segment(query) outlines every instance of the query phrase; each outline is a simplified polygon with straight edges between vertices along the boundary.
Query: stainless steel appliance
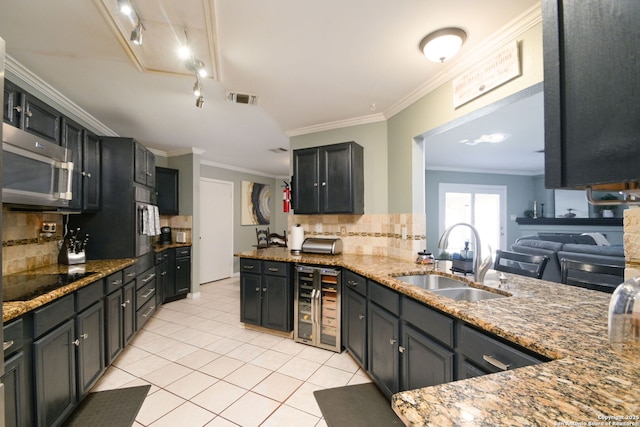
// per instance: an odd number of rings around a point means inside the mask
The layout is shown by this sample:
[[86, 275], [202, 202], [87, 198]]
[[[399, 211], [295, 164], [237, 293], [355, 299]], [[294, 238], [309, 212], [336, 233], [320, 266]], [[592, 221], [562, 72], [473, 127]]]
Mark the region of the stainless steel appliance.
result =
[[172, 242], [172, 232], [171, 227], [165, 226], [160, 228], [160, 235], [158, 243], [161, 244], [171, 244]]
[[341, 239], [336, 237], [328, 238], [319, 238], [311, 237], [305, 239], [302, 244], [301, 249], [302, 253], [308, 253], [325, 254], [336, 255], [342, 253], [343, 245]]
[[300, 342], [337, 352], [341, 352], [341, 324], [340, 320], [341, 276], [341, 271], [336, 269], [303, 265], [296, 265], [295, 280], [294, 340]]
[[2, 146], [3, 156], [2, 167], [3, 173], [2, 202], [21, 205], [48, 207], [68, 207], [72, 196], [72, 190], [73, 163], [68, 160], [72, 157], [67, 149], [3, 122], [2, 131]]

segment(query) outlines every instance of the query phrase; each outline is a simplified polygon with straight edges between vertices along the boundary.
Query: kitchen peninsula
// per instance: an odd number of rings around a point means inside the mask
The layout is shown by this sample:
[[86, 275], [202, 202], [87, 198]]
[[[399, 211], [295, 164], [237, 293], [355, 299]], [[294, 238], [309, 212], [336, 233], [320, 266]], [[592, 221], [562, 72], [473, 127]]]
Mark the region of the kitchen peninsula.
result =
[[640, 361], [623, 358], [609, 348], [607, 332], [607, 315], [609, 294], [508, 274], [508, 284], [500, 289], [495, 274], [489, 274], [481, 286], [511, 296], [477, 302], [456, 301], [402, 282], [392, 276], [424, 272], [422, 267], [410, 262], [387, 257], [344, 254], [335, 256], [303, 254], [293, 255], [285, 248], [270, 248], [237, 253], [236, 257], [273, 261], [342, 267], [434, 309], [463, 324], [498, 337], [551, 360], [544, 363], [434, 386], [398, 392], [392, 396], [391, 406], [406, 425], [451, 426], [505, 425], [516, 426], [543, 425], [606, 425], [609, 421], [626, 422], [630, 425], [640, 425], [640, 391], [637, 386], [640, 375]]

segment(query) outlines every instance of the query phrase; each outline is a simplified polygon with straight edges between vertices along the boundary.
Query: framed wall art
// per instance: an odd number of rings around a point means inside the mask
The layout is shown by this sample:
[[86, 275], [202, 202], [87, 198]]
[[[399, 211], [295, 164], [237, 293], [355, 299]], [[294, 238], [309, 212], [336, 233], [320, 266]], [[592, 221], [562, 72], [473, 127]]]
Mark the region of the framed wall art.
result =
[[268, 225], [270, 222], [270, 185], [266, 184], [257, 183], [249, 181], [242, 181], [241, 190], [241, 225]]

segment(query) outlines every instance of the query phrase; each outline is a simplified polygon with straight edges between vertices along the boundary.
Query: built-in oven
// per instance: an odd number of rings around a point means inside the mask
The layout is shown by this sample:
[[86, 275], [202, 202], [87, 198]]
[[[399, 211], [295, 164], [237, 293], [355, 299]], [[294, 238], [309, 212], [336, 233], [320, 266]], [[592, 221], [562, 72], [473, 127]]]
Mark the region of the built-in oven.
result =
[[51, 207], [68, 207], [72, 196], [72, 190], [73, 163], [68, 160], [72, 157], [67, 149], [3, 122], [2, 135], [2, 149], [3, 153], [2, 166], [3, 175], [2, 194], [3, 203], [32, 206]]
[[151, 193], [150, 189], [139, 186], [134, 187], [136, 215], [135, 238], [135, 245], [136, 257], [139, 257], [152, 251], [152, 236], [160, 233], [158, 224], [158, 233], [154, 234], [156, 226], [156, 214], [155, 216], [156, 207], [151, 204]]

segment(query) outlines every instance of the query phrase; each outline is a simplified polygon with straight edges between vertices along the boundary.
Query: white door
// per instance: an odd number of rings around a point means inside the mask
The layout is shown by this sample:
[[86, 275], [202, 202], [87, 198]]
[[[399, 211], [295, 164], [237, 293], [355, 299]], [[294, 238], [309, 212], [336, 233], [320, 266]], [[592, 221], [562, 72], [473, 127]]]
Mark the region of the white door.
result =
[[[486, 250], [489, 245], [492, 254], [498, 249], [504, 249], [506, 245], [506, 235], [505, 231], [506, 217], [506, 186], [458, 184], [440, 183], [439, 188], [439, 203], [440, 211], [439, 215], [440, 235], [449, 227], [459, 222], [468, 223], [478, 230], [482, 244], [483, 258], [487, 255]], [[473, 246], [472, 233], [468, 227], [459, 227], [451, 231], [449, 238], [450, 251], [459, 252], [467, 241]]]
[[230, 277], [233, 273], [233, 182], [221, 181], [201, 178], [200, 185], [200, 279], [201, 284]]

